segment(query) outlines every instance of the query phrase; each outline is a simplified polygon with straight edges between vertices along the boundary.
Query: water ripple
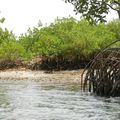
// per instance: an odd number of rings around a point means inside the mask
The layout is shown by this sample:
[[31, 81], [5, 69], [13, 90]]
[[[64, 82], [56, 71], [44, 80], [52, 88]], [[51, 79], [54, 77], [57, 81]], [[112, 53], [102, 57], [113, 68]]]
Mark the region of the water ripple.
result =
[[120, 98], [104, 98], [98, 97], [91, 95], [88, 93], [82, 93], [80, 90], [79, 86], [75, 85], [71, 85], [53, 84], [43, 83], [39, 81], [28, 81], [30, 80], [24, 81], [11, 81], [7, 80], [2, 81], [1, 79], [0, 84], [0, 120], [120, 120]]

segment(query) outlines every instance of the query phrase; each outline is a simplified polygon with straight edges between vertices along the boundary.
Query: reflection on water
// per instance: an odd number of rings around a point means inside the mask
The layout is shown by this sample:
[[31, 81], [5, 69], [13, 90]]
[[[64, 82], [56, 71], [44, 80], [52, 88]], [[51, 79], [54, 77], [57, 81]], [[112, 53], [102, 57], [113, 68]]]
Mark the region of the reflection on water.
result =
[[96, 97], [87, 93], [83, 93], [80, 91], [80, 87], [77, 85], [69, 85], [57, 84], [43, 83], [40, 81], [28, 81], [30, 80], [22, 81], [16, 81], [2, 80], [4, 81], [0, 81], [0, 120], [120, 120], [120, 98], [106, 98]]

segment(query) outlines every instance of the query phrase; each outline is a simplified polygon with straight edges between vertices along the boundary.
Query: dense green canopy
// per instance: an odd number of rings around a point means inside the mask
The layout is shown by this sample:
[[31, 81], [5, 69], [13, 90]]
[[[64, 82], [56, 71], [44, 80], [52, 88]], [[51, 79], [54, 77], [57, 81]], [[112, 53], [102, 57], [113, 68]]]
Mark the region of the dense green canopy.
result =
[[106, 16], [106, 13], [107, 15], [110, 11], [110, 9], [111, 9], [117, 12], [120, 19], [120, 0], [63, 0], [66, 2], [72, 3], [74, 6], [74, 11], [77, 13], [82, 13], [82, 16], [91, 22], [92, 23], [103, 22], [107, 21], [105, 20]]
[[0, 62], [5, 61], [31, 61], [32, 58], [38, 58], [45, 59], [43, 58], [58, 60], [64, 60], [73, 61], [77, 59], [82, 60], [87, 60], [91, 59], [90, 57], [113, 41], [117, 39], [119, 35], [120, 31], [120, 21], [118, 20], [105, 24], [106, 23], [101, 23], [96, 26], [94, 25], [90, 25], [89, 22], [84, 19], [78, 21], [71, 17], [67, 18], [61, 18], [63, 19], [58, 18], [52, 23], [48, 26], [42, 27], [44, 26], [38, 27], [34, 27], [33, 29], [29, 29], [26, 33], [22, 35], [18, 38], [11, 32], [6, 29], [4, 29], [0, 28]]
[[120, 23], [118, 19], [118, 21], [114, 21], [107, 24], [101, 23], [103, 24], [99, 24], [96, 26], [91, 25], [85, 20], [78, 21], [71, 17], [69, 18], [63, 18], [61, 19], [57, 18], [54, 23], [52, 23], [48, 26], [40, 28], [34, 28], [33, 30], [29, 29], [27, 33], [21, 36], [20, 35], [19, 41], [20, 43], [25, 49], [28, 53], [29, 54], [31, 53], [32, 56], [46, 56], [50, 57], [61, 56], [65, 58], [69, 58], [78, 56], [82, 58], [83, 56], [86, 57], [93, 53], [94, 53], [95, 50], [100, 49], [101, 49], [110, 43], [118, 37], [120, 32]]

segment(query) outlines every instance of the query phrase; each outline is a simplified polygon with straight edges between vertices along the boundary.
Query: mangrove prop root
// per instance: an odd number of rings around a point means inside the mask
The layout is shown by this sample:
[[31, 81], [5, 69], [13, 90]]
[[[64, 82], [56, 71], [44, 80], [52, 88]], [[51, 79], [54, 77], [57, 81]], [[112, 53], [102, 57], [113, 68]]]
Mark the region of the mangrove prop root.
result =
[[[114, 96], [115, 97], [120, 96], [120, 47], [116, 47], [108, 48], [111, 46], [108, 46], [98, 54], [90, 63], [89, 67], [83, 71], [81, 78], [82, 80], [81, 79], [82, 88], [84, 91], [89, 90], [89, 92], [92, 92], [96, 94], [96, 95], [110, 97], [110, 96]], [[114, 43], [118, 42], [117, 40], [116, 42], [112, 42]], [[111, 43], [110, 45], [112, 45]]]

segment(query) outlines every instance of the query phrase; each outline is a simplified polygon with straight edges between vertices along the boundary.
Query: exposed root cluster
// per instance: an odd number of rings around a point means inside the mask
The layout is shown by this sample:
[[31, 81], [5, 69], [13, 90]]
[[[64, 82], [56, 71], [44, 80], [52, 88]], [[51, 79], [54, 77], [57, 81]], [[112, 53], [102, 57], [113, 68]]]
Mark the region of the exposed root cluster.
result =
[[10, 69], [15, 68], [22, 66], [23, 66], [25, 65], [21, 62], [23, 61], [18, 61], [6, 60], [2, 60], [4, 61], [0, 61], [0, 70]]
[[[100, 52], [91, 62], [89, 67], [83, 72], [82, 77], [83, 90], [89, 89], [89, 92], [92, 92], [96, 94], [96, 95], [105, 96], [120, 96], [120, 47], [114, 48], [108, 48], [107, 46], [107, 48]], [[83, 77], [83, 76], [86, 71], [85, 77]], [[83, 82], [84, 80], [84, 84]]]
[[42, 70], [40, 69], [45, 70], [70, 70], [84, 68], [87, 63], [88, 65], [89, 60], [87, 61], [88, 60], [83, 60], [76, 58], [74, 59], [70, 58], [72, 59], [57, 58], [44, 58], [46, 59], [41, 59], [37, 61], [36, 60], [31, 62], [32, 63], [28, 64], [28, 68], [32, 70]]

